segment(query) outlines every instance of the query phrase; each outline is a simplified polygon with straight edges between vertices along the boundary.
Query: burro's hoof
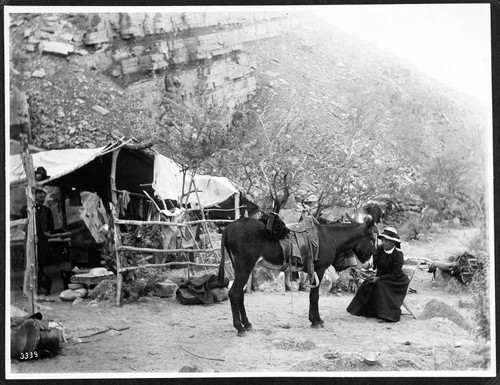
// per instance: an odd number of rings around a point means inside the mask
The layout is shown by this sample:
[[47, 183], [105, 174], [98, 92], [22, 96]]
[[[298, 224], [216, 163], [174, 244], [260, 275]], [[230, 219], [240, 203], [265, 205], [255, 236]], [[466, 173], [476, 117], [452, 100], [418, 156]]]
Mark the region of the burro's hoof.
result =
[[252, 325], [249, 325], [244, 327], [245, 329], [245, 331], [252, 331], [253, 329]]
[[311, 329], [312, 328], [318, 329], [323, 327], [323, 325], [318, 323], [315, 323], [311, 325]]
[[238, 330], [237, 336], [239, 337], [243, 337], [247, 336], [247, 334], [246, 330], [240, 330], [239, 332]]

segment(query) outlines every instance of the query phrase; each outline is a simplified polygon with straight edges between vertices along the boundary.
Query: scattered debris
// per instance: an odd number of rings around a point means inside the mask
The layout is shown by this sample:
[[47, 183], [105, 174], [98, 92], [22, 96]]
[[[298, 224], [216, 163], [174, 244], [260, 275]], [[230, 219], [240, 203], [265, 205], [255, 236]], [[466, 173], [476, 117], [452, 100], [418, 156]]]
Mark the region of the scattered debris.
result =
[[279, 348], [285, 350], [302, 351], [311, 350], [316, 348], [316, 346], [313, 342], [309, 340], [301, 341], [294, 339], [296, 338], [292, 338], [290, 339], [281, 341], [281, 342], [274, 344]]
[[108, 326], [103, 329], [93, 333], [86, 335], [80, 335], [79, 333], [78, 337], [73, 337], [76, 338], [82, 339], [84, 338], [88, 338], [97, 335], [105, 333], [109, 331], [114, 331], [119, 332], [130, 329], [130, 327], [124, 327], [120, 328], [110, 327]]
[[224, 359], [216, 358], [205, 357], [194, 353], [188, 350], [184, 347], [182, 345], [178, 344], [180, 347], [188, 353], [193, 355], [199, 358], [203, 358], [204, 359], [220, 361], [225, 361]]
[[412, 367], [416, 369], [418, 369], [418, 367], [412, 360], [404, 359], [400, 359], [396, 361], [395, 362], [398, 367]]

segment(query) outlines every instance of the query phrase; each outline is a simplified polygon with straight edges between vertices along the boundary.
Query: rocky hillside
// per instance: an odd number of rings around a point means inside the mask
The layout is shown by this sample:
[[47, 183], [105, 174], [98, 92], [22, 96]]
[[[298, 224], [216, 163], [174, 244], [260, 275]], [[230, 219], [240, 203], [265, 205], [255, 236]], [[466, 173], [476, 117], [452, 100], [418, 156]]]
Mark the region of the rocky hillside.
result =
[[462, 95], [431, 79], [397, 59], [377, 51], [340, 31], [333, 30], [306, 15], [295, 16], [267, 13], [243, 14], [196, 13], [188, 14], [12, 14], [10, 30], [11, 138], [17, 138], [20, 131], [29, 131], [33, 145], [46, 149], [79, 147], [90, 148], [107, 144], [112, 138], [134, 136], [140, 140], [148, 140], [148, 132], [164, 114], [162, 99], [167, 92], [175, 91], [186, 99], [200, 93], [226, 97], [229, 107], [244, 107], [259, 113], [265, 110], [293, 109], [304, 118], [311, 137], [320, 129], [331, 128], [333, 144], [342, 135], [349, 135], [361, 125], [374, 139], [366, 149], [383, 169], [399, 170], [398, 183], [403, 189], [416, 181], [419, 166], [431, 167], [428, 161], [447, 152], [472, 157], [477, 151], [476, 132], [483, 132], [476, 107]]
[[[179, 88], [188, 97], [198, 92], [223, 92], [232, 96], [231, 103], [239, 104], [253, 98], [258, 90], [278, 94], [293, 94], [299, 106], [312, 116], [313, 124], [333, 124], [344, 116], [353, 92], [369, 93], [373, 87], [387, 89], [393, 98], [410, 89], [428, 95], [431, 86], [436, 90], [436, 85], [412, 69], [357, 42], [341, 32], [326, 31], [317, 21], [306, 23], [278, 14], [266, 13], [246, 15], [236, 14], [186, 14], [96, 14], [78, 15], [46, 14], [12, 15], [10, 27], [10, 70], [12, 93], [15, 101], [11, 122], [17, 124], [23, 121], [23, 101], [29, 102], [33, 144], [45, 148], [90, 147], [109, 141], [112, 129], [128, 135], [133, 127], [146, 127], [153, 124], [158, 114], [154, 105], [165, 88]], [[456, 107], [456, 102], [443, 103], [442, 111], [432, 111], [437, 124], [449, 124], [455, 113], [446, 110]], [[440, 94], [449, 97], [450, 91], [439, 85]]]
[[[266, 12], [251, 14], [200, 13], [140, 14], [20, 14], [12, 15], [10, 26], [11, 121], [13, 126], [11, 137], [15, 138], [20, 131], [30, 131], [34, 145], [48, 149], [74, 147], [92, 147], [109, 141], [113, 129], [127, 136], [134, 129], [146, 128], [154, 124], [159, 114], [158, 103], [164, 90], [177, 91], [186, 99], [201, 92], [215, 96], [228, 95], [230, 107], [245, 102], [256, 93], [255, 66], [242, 47], [245, 43], [273, 37], [289, 30], [295, 22], [285, 15]], [[30, 112], [25, 111], [29, 104]]]

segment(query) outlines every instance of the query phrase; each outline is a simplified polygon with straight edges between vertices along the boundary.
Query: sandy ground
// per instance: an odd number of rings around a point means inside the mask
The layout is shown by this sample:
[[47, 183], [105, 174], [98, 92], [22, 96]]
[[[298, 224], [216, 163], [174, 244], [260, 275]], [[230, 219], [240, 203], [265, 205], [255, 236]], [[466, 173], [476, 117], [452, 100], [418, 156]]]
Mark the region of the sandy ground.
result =
[[[246, 309], [255, 329], [245, 337], [238, 337], [232, 325], [229, 301], [211, 305], [182, 306], [173, 298], [153, 297], [118, 307], [107, 301], [93, 303], [88, 299], [77, 305], [59, 300], [57, 288], [49, 298], [55, 302], [41, 302], [44, 318], [56, 320], [64, 325], [68, 340], [57, 357], [21, 362], [13, 360], [10, 367], [13, 376], [40, 373], [43, 378], [62, 373], [63, 377], [79, 373], [92, 374], [99, 377], [109, 373], [118, 375], [212, 376], [218, 373], [231, 373], [236, 376], [255, 376], [273, 373], [296, 373], [332, 375], [345, 372], [381, 372], [408, 371], [442, 373], [446, 371], [484, 371], [489, 368], [489, 344], [445, 318], [418, 319], [419, 315], [429, 300], [434, 298], [449, 304], [472, 322], [472, 310], [459, 305], [459, 301], [472, 303], [472, 294], [446, 291], [445, 285], [433, 283], [428, 271], [418, 270], [410, 286], [418, 292], [408, 295], [406, 301], [413, 307], [417, 319], [405, 314], [398, 323], [381, 323], [374, 319], [352, 316], [344, 310], [353, 297], [353, 293], [343, 292], [339, 295], [324, 293], [320, 296], [320, 312], [325, 324], [324, 329], [312, 329], [307, 318], [308, 292], [253, 292], [245, 297]], [[432, 258], [440, 258], [466, 251], [467, 239], [471, 239], [475, 230], [471, 229], [446, 230], [425, 241], [402, 242], [404, 254]], [[21, 297], [19, 290], [13, 287], [12, 304], [26, 309], [26, 300]], [[368, 352], [378, 353], [378, 362], [372, 366], [365, 364], [362, 357]], [[185, 366], [196, 367], [194, 373], [178, 373]]]

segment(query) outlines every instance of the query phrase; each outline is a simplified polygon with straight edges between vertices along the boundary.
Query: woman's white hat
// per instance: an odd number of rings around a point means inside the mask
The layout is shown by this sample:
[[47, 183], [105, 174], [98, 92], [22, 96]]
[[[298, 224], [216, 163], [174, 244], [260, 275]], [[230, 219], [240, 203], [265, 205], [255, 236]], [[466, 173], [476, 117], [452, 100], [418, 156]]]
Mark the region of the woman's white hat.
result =
[[398, 234], [396, 229], [392, 227], [385, 227], [383, 231], [379, 236], [379, 238], [382, 238], [393, 241], [397, 243], [400, 243], [400, 238]]

